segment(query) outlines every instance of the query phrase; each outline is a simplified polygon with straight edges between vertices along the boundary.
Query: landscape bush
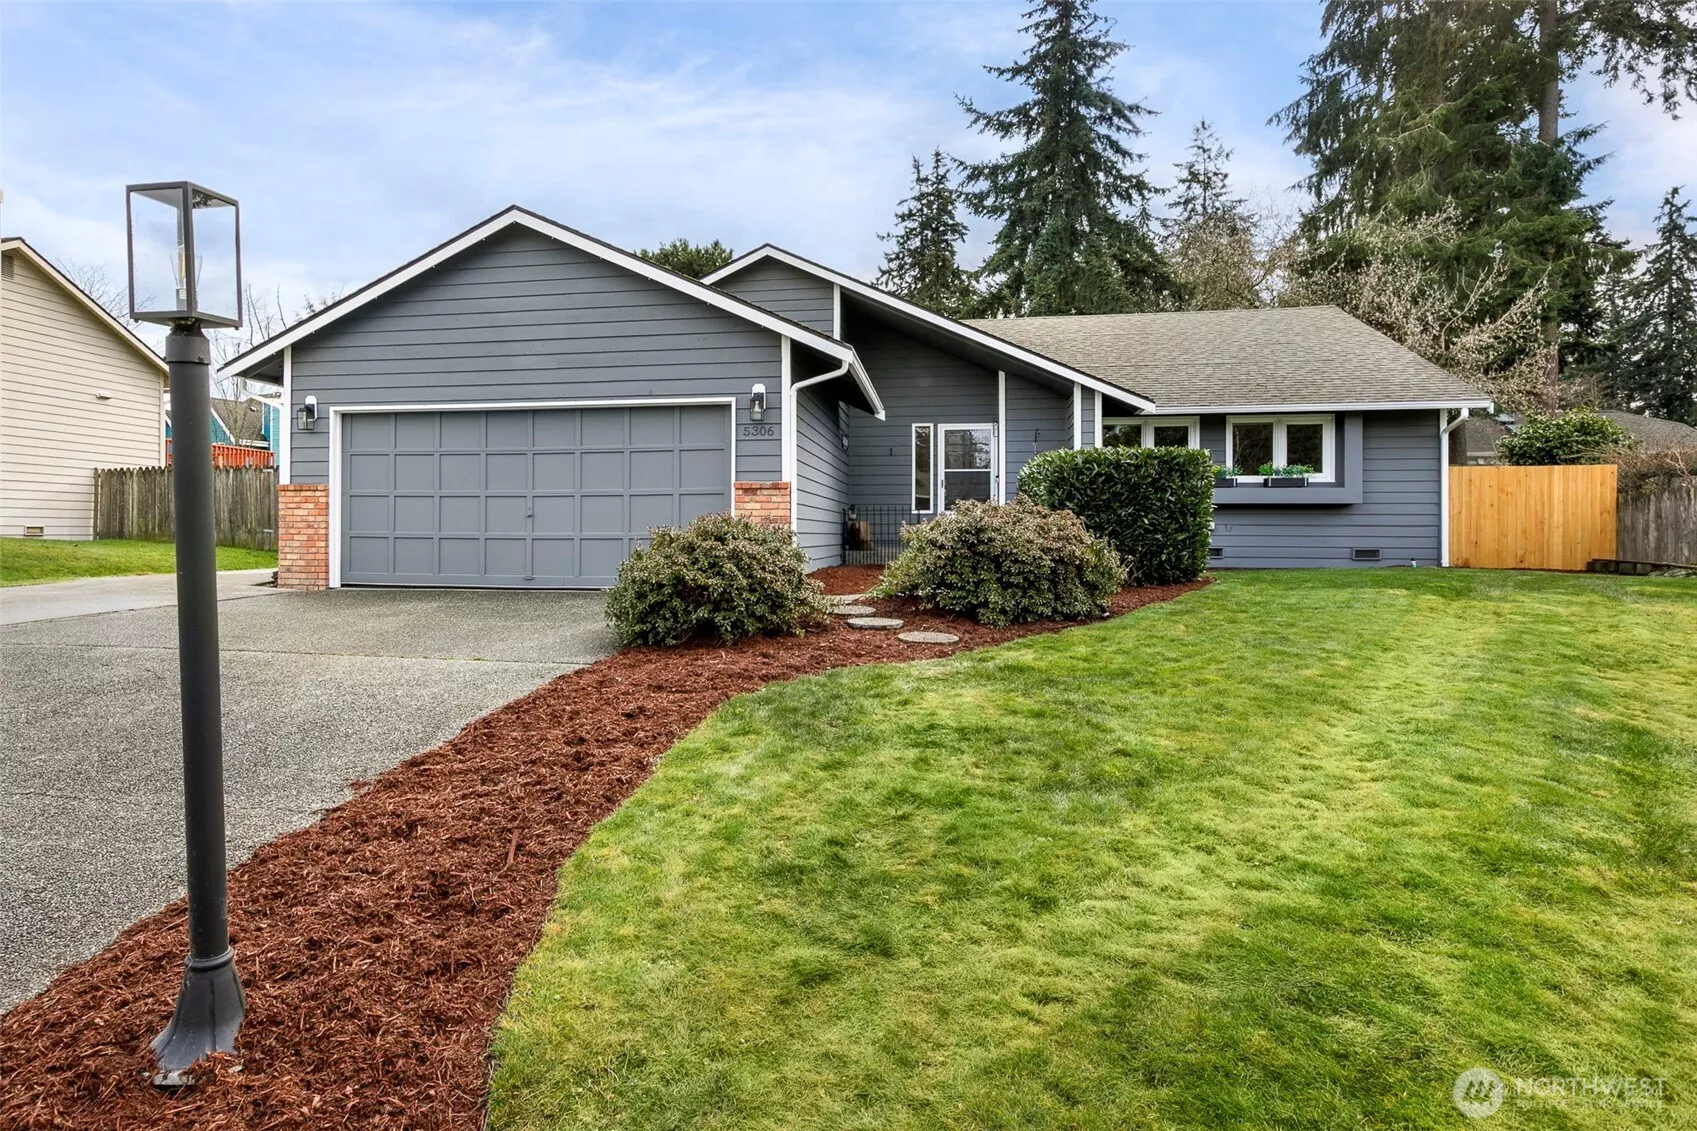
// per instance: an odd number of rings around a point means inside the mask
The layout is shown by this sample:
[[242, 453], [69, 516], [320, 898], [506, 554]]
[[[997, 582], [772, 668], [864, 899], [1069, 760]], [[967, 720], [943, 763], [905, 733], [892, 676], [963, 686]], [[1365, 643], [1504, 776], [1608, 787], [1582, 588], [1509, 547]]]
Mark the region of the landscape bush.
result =
[[1590, 409], [1576, 409], [1557, 415], [1526, 414], [1514, 432], [1501, 438], [1497, 445], [1499, 454], [1506, 464], [1529, 466], [1612, 462], [1612, 452], [1637, 447], [1637, 441], [1627, 430], [1612, 420]]
[[878, 592], [916, 597], [925, 605], [967, 615], [991, 626], [1045, 619], [1082, 619], [1104, 615], [1123, 578], [1123, 565], [1107, 542], [1094, 536], [1075, 515], [1042, 507], [1025, 498], [1006, 505], [969, 502], [907, 531], [905, 548], [886, 570]]
[[1026, 464], [1019, 478], [1019, 494], [1045, 507], [1076, 513], [1090, 531], [1106, 540], [1122, 559], [1129, 583], [1136, 585], [1171, 584], [1197, 579], [1207, 566], [1213, 508], [1215, 467], [1207, 451], [1172, 447], [1152, 448], [1112, 447], [1044, 452]]
[[650, 531], [650, 546], [636, 550], [622, 565], [608, 599], [608, 619], [622, 644], [676, 645], [695, 638], [715, 638], [730, 642], [758, 635], [794, 635], [819, 622], [825, 611], [819, 584], [807, 577], [807, 560], [787, 529], [760, 525], [738, 516], [718, 513], [701, 516], [684, 528], [656, 527]]

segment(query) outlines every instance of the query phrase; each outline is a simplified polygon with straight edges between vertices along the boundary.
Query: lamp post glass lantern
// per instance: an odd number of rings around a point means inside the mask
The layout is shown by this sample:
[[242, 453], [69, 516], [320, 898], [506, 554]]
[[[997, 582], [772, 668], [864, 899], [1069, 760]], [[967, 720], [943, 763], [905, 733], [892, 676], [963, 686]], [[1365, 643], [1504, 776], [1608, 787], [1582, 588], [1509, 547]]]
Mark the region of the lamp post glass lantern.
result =
[[185, 181], [129, 186], [127, 193], [131, 317], [139, 321], [169, 324], [191, 320], [204, 325], [231, 327], [240, 326], [240, 261], [239, 208], [236, 200]]
[[240, 326], [239, 210], [235, 200], [184, 181], [129, 186], [127, 193], [130, 305], [135, 320], [170, 325], [166, 346], [173, 421], [172, 492], [176, 550], [189, 952], [173, 1017], [152, 1044], [159, 1070], [154, 1083], [172, 1087], [191, 1083], [184, 1070], [211, 1052], [232, 1052], [246, 1009], [228, 935], [224, 798], [211, 445], [210, 347], [202, 326]]

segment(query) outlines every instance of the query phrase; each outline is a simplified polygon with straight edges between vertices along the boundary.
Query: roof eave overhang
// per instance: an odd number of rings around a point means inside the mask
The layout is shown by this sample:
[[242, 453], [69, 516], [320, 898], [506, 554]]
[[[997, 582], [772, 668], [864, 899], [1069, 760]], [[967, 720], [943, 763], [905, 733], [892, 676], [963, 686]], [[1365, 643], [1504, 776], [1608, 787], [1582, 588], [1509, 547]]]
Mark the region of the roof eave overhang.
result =
[[889, 294], [860, 280], [766, 243], [703, 278], [704, 283], [715, 285], [761, 260], [771, 258], [839, 286], [859, 297], [953, 334], [980, 347], [998, 353], [1015, 362], [1127, 402], [1144, 411], [1154, 410], [1154, 403], [1138, 393], [1113, 384], [1051, 358]]
[[245, 377], [294, 345], [348, 314], [402, 286], [455, 255], [508, 228], [522, 226], [696, 298], [771, 331], [803, 343], [838, 360], [859, 364], [852, 348], [830, 336], [594, 238], [518, 206], [511, 206], [443, 243], [227, 362], [220, 372]]
[[1404, 410], [1473, 409], [1489, 409], [1493, 402], [1485, 398], [1455, 398], [1412, 401], [1372, 402], [1340, 402], [1162, 405], [1153, 409], [1150, 415], [1174, 415], [1321, 412], [1392, 411]]

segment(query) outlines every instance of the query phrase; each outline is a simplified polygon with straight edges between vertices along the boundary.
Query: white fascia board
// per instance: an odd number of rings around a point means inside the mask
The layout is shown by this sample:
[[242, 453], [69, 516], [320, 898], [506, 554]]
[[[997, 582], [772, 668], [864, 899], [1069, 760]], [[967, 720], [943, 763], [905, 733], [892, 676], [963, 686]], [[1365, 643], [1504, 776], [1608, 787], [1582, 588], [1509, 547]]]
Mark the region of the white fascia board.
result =
[[1149, 411], [1147, 415], [1251, 414], [1289, 414], [1298, 413], [1384, 411], [1488, 408], [1492, 402], [1488, 400], [1458, 400], [1443, 401], [1393, 402], [1348, 402], [1286, 403], [1168, 406], [1160, 406]]
[[853, 359], [853, 350], [840, 341], [705, 284], [672, 271], [521, 208], [514, 206], [479, 224], [225, 364], [223, 371], [242, 374], [333, 322], [400, 287], [461, 252], [512, 226], [525, 227], [699, 300], [779, 334], [801, 342], [840, 361]]
[[168, 373], [168, 366], [164, 359], [144, 342], [127, 326], [86, 293], [54, 265], [20, 237], [9, 237], [0, 242], [0, 251], [21, 254], [100, 321], [112, 330], [163, 373]]
[[1154, 403], [1133, 392], [1100, 380], [1086, 373], [997, 337], [889, 294], [861, 281], [768, 245], [763, 245], [703, 278], [703, 282], [712, 286], [762, 259], [771, 258], [831, 283], [840, 290], [844, 290], [953, 334], [982, 347], [996, 351], [1056, 377], [1110, 395], [1146, 411], [1154, 409]]

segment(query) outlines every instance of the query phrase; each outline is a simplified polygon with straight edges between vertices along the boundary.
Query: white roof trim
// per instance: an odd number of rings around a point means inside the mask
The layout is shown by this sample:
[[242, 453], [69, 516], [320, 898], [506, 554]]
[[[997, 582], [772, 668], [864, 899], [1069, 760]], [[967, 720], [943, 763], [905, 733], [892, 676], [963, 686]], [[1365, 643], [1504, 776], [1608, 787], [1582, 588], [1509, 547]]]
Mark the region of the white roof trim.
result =
[[514, 205], [224, 364], [219, 372], [242, 374], [347, 314], [392, 291], [490, 236], [515, 225], [527, 228], [684, 293], [776, 333], [795, 340], [850, 365], [857, 382], [882, 417], [883, 405], [853, 348], [829, 336], [593, 238]]
[[55, 266], [20, 237], [7, 237], [0, 241], [0, 251], [20, 253], [59, 286], [96, 316], [98, 320], [114, 331], [163, 373], [168, 373], [167, 363], [129, 328], [86, 293]]
[[1012, 358], [1057, 377], [1109, 395], [1145, 410], [1153, 410], [1154, 403], [1136, 393], [1103, 381], [1087, 373], [1001, 338], [901, 299], [852, 277], [767, 244], [748, 253], [705, 277], [702, 282], [713, 285], [762, 259], [771, 258], [828, 281], [861, 297], [876, 302]]
[[1455, 399], [1442, 401], [1386, 402], [1327, 402], [1313, 403], [1205, 404], [1182, 406], [1161, 406], [1147, 415], [1186, 415], [1232, 413], [1251, 413], [1284, 414], [1311, 412], [1342, 412], [1489, 408], [1493, 402], [1487, 399]]

